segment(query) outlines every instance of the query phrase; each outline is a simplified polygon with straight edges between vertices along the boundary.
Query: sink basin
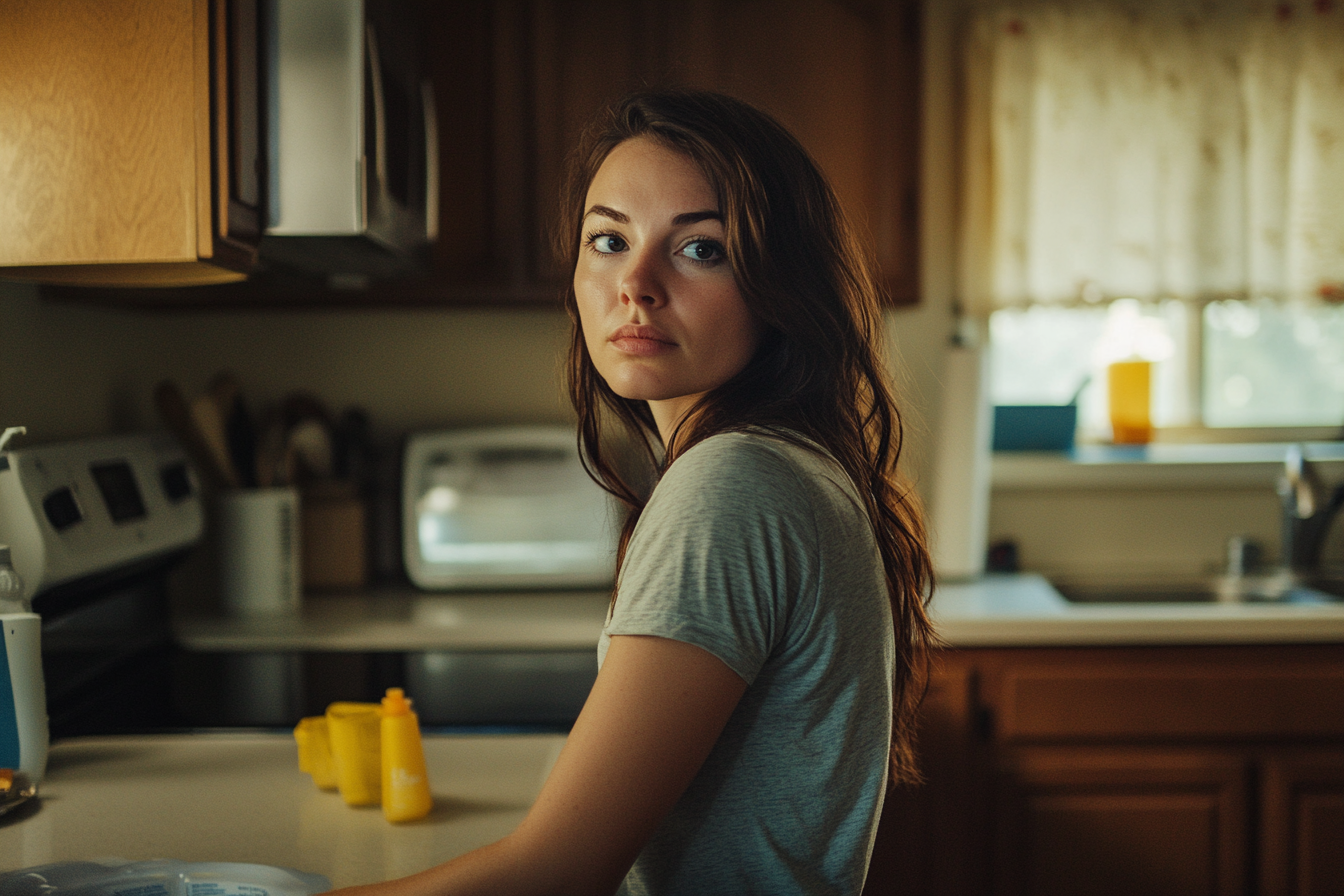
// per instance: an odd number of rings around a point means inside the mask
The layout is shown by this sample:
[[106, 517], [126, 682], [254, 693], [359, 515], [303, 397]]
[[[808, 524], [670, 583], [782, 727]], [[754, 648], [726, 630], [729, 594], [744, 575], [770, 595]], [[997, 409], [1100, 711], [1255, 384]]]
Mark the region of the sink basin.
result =
[[1303, 577], [1280, 574], [1263, 576], [1221, 577], [1182, 581], [1074, 582], [1054, 582], [1055, 589], [1069, 602], [1083, 604], [1176, 603], [1264, 603], [1309, 604], [1334, 603], [1344, 601], [1344, 574], [1333, 572], [1316, 576]]

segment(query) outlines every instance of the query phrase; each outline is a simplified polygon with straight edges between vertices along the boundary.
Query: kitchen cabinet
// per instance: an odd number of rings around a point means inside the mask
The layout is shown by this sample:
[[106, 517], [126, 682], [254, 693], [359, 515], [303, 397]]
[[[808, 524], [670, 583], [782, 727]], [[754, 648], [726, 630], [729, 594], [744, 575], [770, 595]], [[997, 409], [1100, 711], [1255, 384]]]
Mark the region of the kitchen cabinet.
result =
[[[584, 0], [549, 0], [532, 4], [536, 162], [533, 206], [545, 222], [554, 219], [565, 155], [597, 108], [643, 85], [683, 86], [727, 92], [767, 110], [791, 130], [822, 166], [854, 223], [872, 239], [882, 277], [893, 302], [908, 303], [917, 299], [917, 223], [918, 17], [914, 3], [838, 2], [831, 0], [704, 0], [613, 4]], [[540, 277], [559, 282], [563, 277], [547, 251], [534, 260]]]
[[207, 284], [242, 279], [252, 262], [261, 222], [260, 129], [257, 114], [256, 0], [130, 0], [115, 5], [96, 0], [21, 0], [0, 5], [0, 174], [0, 277], [100, 286]]
[[1173, 894], [1204, 893], [1320, 894], [1344, 892], [1344, 862], [1337, 855], [1344, 828], [1344, 645], [969, 649], [943, 655], [921, 718], [928, 784], [894, 791], [884, 813], [867, 893]]
[[565, 277], [552, 252], [551, 233], [566, 156], [585, 123], [605, 104], [641, 87], [688, 86], [729, 92], [764, 107], [794, 132], [828, 173], [851, 218], [870, 238], [890, 303], [907, 304], [918, 300], [919, 3], [852, 0], [647, 0], [617, 4], [580, 0], [478, 0], [424, 5], [425, 36], [438, 106], [440, 226], [423, 275], [371, 283], [364, 289], [335, 289], [315, 280], [296, 280], [281, 273], [205, 290], [142, 290], [80, 297], [140, 305], [556, 305]]

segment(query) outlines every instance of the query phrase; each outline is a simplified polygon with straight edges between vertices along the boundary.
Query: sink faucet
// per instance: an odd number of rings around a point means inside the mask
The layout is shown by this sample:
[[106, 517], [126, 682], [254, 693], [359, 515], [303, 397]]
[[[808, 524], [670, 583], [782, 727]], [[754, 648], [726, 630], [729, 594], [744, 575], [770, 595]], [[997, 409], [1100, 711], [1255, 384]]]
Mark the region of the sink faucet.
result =
[[1281, 565], [1295, 573], [1310, 573], [1318, 569], [1325, 537], [1335, 514], [1344, 504], [1344, 483], [1337, 485], [1327, 499], [1324, 486], [1312, 464], [1305, 458], [1303, 446], [1299, 444], [1288, 447], [1283, 474], [1279, 481], [1278, 490], [1282, 506]]

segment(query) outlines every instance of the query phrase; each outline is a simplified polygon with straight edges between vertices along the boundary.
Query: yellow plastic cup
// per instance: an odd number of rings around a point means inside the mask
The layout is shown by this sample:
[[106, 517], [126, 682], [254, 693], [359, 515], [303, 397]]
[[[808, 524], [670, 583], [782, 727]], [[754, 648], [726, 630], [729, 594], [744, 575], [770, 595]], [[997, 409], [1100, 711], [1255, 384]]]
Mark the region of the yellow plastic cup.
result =
[[379, 703], [336, 702], [329, 705], [326, 712], [338, 790], [346, 804], [353, 806], [381, 805], [381, 720]]
[[1113, 435], [1112, 439], [1115, 444], [1145, 444], [1151, 441], [1153, 432], [1150, 416], [1151, 376], [1151, 362], [1143, 360], [1127, 360], [1110, 364], [1108, 368], [1108, 384], [1109, 412]]
[[334, 769], [328, 722], [325, 716], [302, 718], [294, 730], [294, 736], [297, 744], [300, 770], [310, 775], [318, 788], [325, 790], [336, 790], [338, 785]]

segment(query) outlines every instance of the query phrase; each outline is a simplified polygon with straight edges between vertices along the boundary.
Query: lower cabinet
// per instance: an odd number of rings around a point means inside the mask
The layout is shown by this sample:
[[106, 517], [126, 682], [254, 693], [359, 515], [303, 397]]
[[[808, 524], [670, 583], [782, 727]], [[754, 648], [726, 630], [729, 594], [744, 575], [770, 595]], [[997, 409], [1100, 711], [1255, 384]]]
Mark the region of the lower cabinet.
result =
[[995, 846], [994, 892], [1033, 894], [1100, 894], [1166, 896], [1243, 893], [1248, 879], [1249, 789], [1252, 768], [1242, 757], [1218, 751], [1073, 747], [1035, 747], [1005, 750], [1000, 759]]
[[922, 713], [920, 750], [927, 779], [923, 785], [894, 787], [887, 800], [865, 893], [870, 894], [1223, 894], [1344, 894], [1344, 645], [1213, 646], [1209, 647], [997, 649], [951, 650], [939, 656]]
[[[1344, 750], [1328, 749], [1282, 751], [1266, 759], [1261, 778], [1261, 809], [1264, 829], [1263, 850], [1260, 858], [1262, 886], [1261, 893], [1267, 896], [1282, 894], [1344, 894]], [[1330, 711], [1344, 716], [1344, 705], [1336, 704]]]

